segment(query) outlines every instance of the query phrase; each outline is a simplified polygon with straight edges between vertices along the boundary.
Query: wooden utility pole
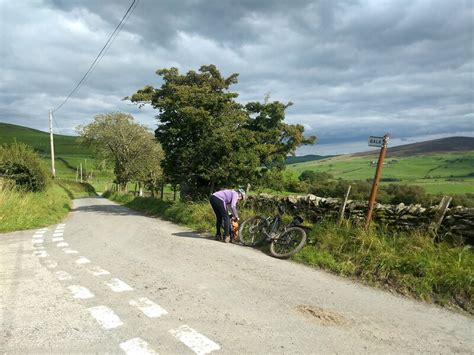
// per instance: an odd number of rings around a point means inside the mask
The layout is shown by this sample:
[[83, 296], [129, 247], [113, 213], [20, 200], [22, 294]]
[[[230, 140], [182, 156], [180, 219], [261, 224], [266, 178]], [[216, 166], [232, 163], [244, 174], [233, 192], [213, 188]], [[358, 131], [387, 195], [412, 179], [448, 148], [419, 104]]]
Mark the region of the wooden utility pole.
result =
[[52, 110], [49, 110], [49, 121], [50, 137], [51, 157], [51, 166], [53, 180], [56, 177], [55, 164], [54, 145], [53, 132], [53, 115]]
[[[377, 165], [377, 167], [372, 187], [369, 199], [368, 209], [366, 222], [365, 227], [365, 231], [369, 228], [371, 220], [376, 197], [379, 185], [380, 177], [382, 172], [383, 164], [387, 148], [389, 138], [389, 134], [385, 134], [381, 143], [381, 148]], [[371, 140], [369, 138], [369, 145], [371, 144]]]
[[83, 180], [83, 174], [82, 165], [82, 161], [80, 164], [80, 181], [82, 184]]

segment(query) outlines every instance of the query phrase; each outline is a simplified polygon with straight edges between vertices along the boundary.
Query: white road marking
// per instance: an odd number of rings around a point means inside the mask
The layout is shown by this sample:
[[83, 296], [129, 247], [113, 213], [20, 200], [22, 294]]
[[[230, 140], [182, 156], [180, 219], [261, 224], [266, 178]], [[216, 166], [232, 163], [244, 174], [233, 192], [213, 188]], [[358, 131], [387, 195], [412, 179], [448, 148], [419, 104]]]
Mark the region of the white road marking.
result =
[[42, 239], [43, 237], [42, 233], [41, 235], [35, 235], [34, 234], [33, 239]]
[[60, 281], [71, 280], [73, 277], [68, 273], [64, 271], [59, 271], [55, 272], [56, 276]]
[[31, 242], [34, 244], [42, 244], [44, 241], [44, 239], [35, 239]]
[[110, 272], [98, 266], [96, 266], [89, 269], [87, 269], [91, 274], [95, 276], [99, 276], [110, 275]]
[[105, 306], [97, 306], [88, 309], [91, 314], [102, 327], [106, 329], [110, 329], [118, 327], [123, 324], [119, 317], [109, 308]]
[[67, 225], [65, 224], [58, 224], [57, 227], [64, 227]]
[[64, 241], [64, 238], [60, 237], [55, 237], [57, 238], [52, 238], [53, 243], [54, 242], [57, 242]]
[[67, 287], [72, 293], [74, 298], [79, 299], [86, 299], [93, 298], [94, 296], [88, 289], [82, 286], [76, 285], [72, 285]]
[[47, 260], [44, 262], [46, 267], [51, 269], [57, 267], [57, 262], [51, 260]]
[[64, 253], [67, 254], [78, 254], [78, 251], [71, 249], [63, 249]]
[[90, 263], [90, 260], [82, 256], [80, 258], [76, 260], [76, 263], [79, 264], [85, 264]]
[[63, 235], [63, 233], [55, 233], [54, 232], [53, 237], [62, 237]]
[[64, 247], [68, 247], [69, 245], [68, 243], [64, 242], [59, 242], [56, 246], [59, 248]]
[[220, 346], [205, 336], [199, 333], [195, 330], [186, 325], [181, 325], [178, 329], [168, 331], [197, 354], [207, 354], [213, 351], [220, 349]]
[[42, 258], [47, 257], [50, 255], [45, 251], [35, 251], [34, 254], [35, 255], [38, 257]]
[[118, 292], [131, 291], [133, 290], [129, 285], [119, 279], [115, 278], [113, 278], [109, 281], [111, 282], [105, 282], [105, 284], [111, 288], [114, 292]]
[[37, 232], [45, 232], [49, 229], [47, 228], [40, 228], [42, 229], [38, 229]]
[[37, 234], [43, 234], [47, 232], [47, 230], [38, 230], [34, 233]]
[[34, 248], [37, 250], [43, 250], [46, 248], [42, 245], [40, 244], [36, 245], [35, 243]]
[[128, 340], [125, 342], [120, 343], [120, 348], [128, 355], [148, 355], [159, 354], [150, 348], [149, 344], [140, 338], [135, 338]]
[[129, 303], [132, 306], [136, 307], [140, 310], [147, 316], [150, 318], [157, 318], [163, 315], [169, 314], [168, 313], [168, 312], [152, 301], [147, 298], [143, 297], [135, 300], [130, 300]]

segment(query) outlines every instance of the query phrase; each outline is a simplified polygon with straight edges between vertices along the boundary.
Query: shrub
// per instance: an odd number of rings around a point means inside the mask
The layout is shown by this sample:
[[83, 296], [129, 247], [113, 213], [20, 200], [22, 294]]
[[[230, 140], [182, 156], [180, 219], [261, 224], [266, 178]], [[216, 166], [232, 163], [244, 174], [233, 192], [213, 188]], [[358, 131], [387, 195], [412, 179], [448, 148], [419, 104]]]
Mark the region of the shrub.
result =
[[391, 196], [390, 203], [395, 204], [403, 203], [408, 204], [414, 204], [418, 203], [423, 204], [429, 204], [430, 200], [423, 187], [415, 185], [397, 185], [391, 184], [383, 189]]
[[333, 178], [333, 175], [326, 172], [317, 172], [310, 170], [306, 170], [302, 172], [298, 178], [301, 181], [305, 181], [309, 183], [314, 183], [318, 181], [325, 181]]
[[49, 182], [48, 173], [42, 165], [41, 159], [37, 153], [35, 153], [33, 149], [26, 144], [14, 142], [13, 144], [0, 146], [0, 177], [14, 181], [17, 188], [26, 191], [36, 192], [45, 190]]

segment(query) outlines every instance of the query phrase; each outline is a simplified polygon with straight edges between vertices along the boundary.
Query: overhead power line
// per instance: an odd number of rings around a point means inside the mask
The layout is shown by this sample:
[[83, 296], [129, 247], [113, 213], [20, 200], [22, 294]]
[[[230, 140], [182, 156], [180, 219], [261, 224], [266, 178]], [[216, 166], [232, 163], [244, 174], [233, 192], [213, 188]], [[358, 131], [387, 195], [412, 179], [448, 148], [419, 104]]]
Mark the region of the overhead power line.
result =
[[62, 103], [52, 110], [52, 112], [56, 112], [65, 104], [87, 79], [88, 77], [93, 71], [112, 44], [115, 39], [116, 38], [133, 11], [138, 4], [138, 0], [133, 0], [133, 1], [122, 18], [120, 22], [110, 36], [107, 41], [98, 54], [92, 63], [87, 71]]

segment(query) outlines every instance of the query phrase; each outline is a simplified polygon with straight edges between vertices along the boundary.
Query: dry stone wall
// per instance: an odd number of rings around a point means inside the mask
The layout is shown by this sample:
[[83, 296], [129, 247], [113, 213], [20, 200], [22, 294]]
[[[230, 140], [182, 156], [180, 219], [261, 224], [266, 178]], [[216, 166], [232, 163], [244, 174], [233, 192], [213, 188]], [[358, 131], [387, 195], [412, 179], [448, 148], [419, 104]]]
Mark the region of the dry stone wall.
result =
[[[276, 209], [280, 204], [284, 206], [289, 214], [303, 214], [310, 222], [316, 222], [323, 218], [338, 218], [343, 200], [336, 198], [324, 198], [313, 195], [280, 197], [267, 194], [261, 194], [248, 197], [246, 204], [258, 211], [268, 213]], [[406, 205], [402, 203], [397, 205], [386, 205], [377, 203], [374, 208], [373, 215], [373, 220], [394, 229], [401, 230], [428, 230], [441, 218], [441, 212], [438, 206], [424, 207], [420, 205]], [[455, 240], [474, 245], [474, 209], [458, 206], [447, 209], [437, 233], [441, 237], [451, 237]], [[366, 217], [368, 202], [348, 200], [345, 209], [344, 218], [363, 223]]]

